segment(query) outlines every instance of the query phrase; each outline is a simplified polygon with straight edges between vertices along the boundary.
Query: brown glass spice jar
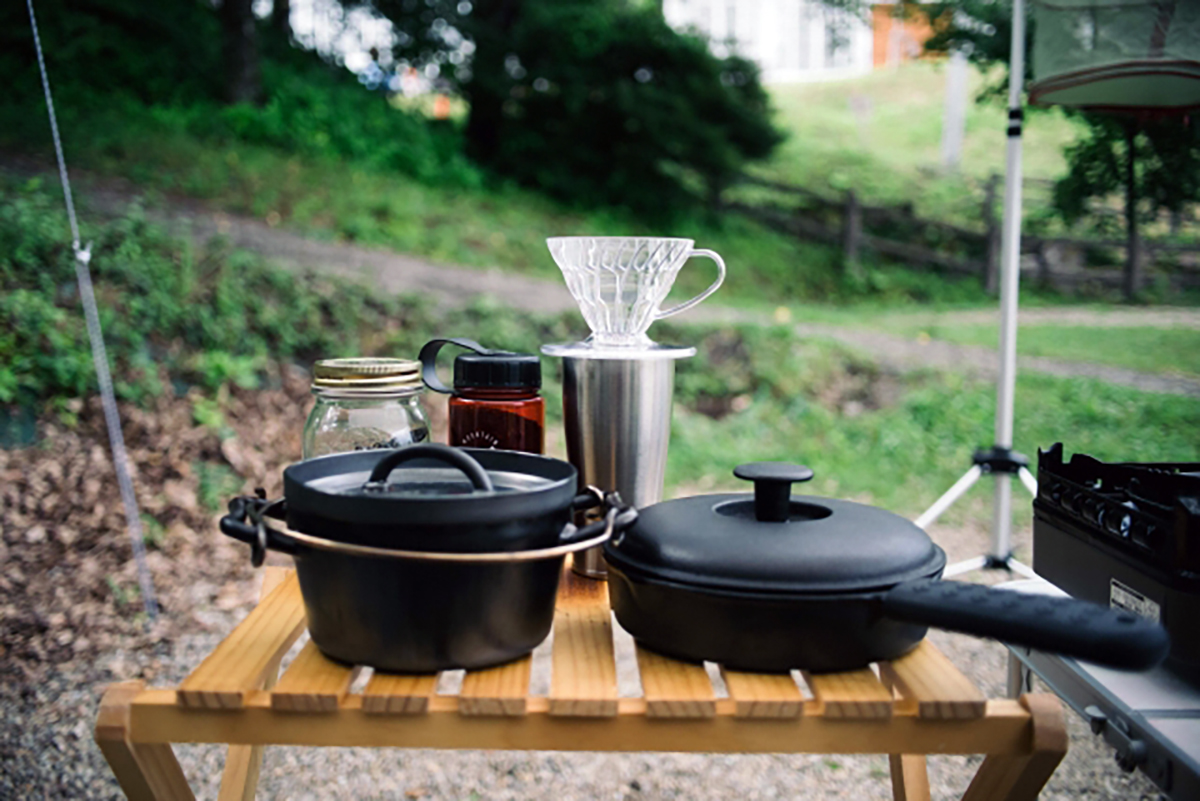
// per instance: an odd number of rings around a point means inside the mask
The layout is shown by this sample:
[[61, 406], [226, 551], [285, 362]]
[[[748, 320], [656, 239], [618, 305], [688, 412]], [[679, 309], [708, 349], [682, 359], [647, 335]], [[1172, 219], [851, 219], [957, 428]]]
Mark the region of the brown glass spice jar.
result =
[[[537, 355], [488, 350], [472, 340], [457, 338], [431, 340], [422, 348], [419, 358], [422, 363], [423, 380], [430, 389], [449, 394], [449, 445], [456, 446], [503, 449], [544, 454], [545, 406], [540, 394], [541, 378], [540, 362]], [[444, 344], [454, 344], [473, 352], [458, 355], [454, 362], [453, 390], [446, 386], [437, 378], [435, 366], [437, 353]]]

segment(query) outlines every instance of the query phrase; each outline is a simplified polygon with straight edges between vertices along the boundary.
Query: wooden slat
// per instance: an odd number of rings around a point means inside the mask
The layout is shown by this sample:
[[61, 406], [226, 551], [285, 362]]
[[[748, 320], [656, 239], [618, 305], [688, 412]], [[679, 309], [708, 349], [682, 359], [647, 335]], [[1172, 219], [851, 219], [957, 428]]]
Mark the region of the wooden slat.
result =
[[968, 719], [984, 716], [986, 709], [986, 698], [973, 682], [965, 676], [930, 641], [924, 640], [910, 653], [890, 662], [879, 664], [884, 678], [893, 682], [903, 695], [903, 703], [915, 704], [919, 717], [935, 719]]
[[736, 703], [736, 716], [747, 718], [793, 718], [802, 714], [804, 698], [791, 674], [769, 674], [747, 673], [728, 669], [722, 666], [721, 671], [730, 696]]
[[901, 750], [929, 754], [1009, 754], [1030, 752], [1031, 714], [1016, 701], [991, 699], [987, 715], [982, 719], [954, 721], [923, 720], [913, 715], [897, 715], [889, 719], [836, 720], [817, 714], [787, 721], [748, 721], [735, 718], [732, 703], [717, 702], [718, 715], [710, 720], [649, 718], [642, 698], [620, 698], [618, 715], [604, 720], [549, 715], [546, 697], [530, 697], [526, 716], [482, 718], [460, 715], [458, 697], [438, 695], [431, 699], [428, 715], [405, 718], [363, 713], [361, 695], [350, 694], [336, 712], [302, 719], [271, 710], [268, 692], [253, 693], [242, 711], [191, 709], [176, 705], [174, 690], [145, 690], [133, 700], [130, 735], [131, 742], [236, 742], [310, 746], [645, 752], [885, 754]]
[[335, 711], [361, 669], [332, 661], [321, 653], [314, 642], [309, 640], [279, 680], [271, 695], [272, 708], [280, 711], [303, 712], [330, 712]]
[[262, 568], [262, 582], [257, 603], [260, 603], [268, 597], [272, 591], [282, 584], [288, 577], [294, 574], [294, 569], [280, 566], [269, 565]]
[[615, 655], [606, 582], [589, 579], [575, 574], [568, 565], [561, 580], [555, 617], [549, 711], [551, 715], [596, 717], [617, 715], [618, 689]]
[[674, 660], [647, 650], [637, 644], [636, 649], [638, 665], [648, 717], [677, 718], [708, 718], [714, 716], [716, 707], [712, 685], [707, 673], [702, 665]]
[[887, 718], [893, 715], [893, 696], [869, 668], [855, 671], [825, 674], [803, 674], [817, 701], [821, 703], [824, 716], [832, 719]]
[[[255, 798], [262, 761], [262, 745], [232, 745], [228, 748], [217, 801], [251, 801]], [[259, 596], [260, 603], [294, 571], [288, 568], [277, 566], [266, 566], [263, 571], [263, 578]], [[277, 678], [279, 662], [284, 654], [280, 653], [269, 668], [264, 678], [263, 687], [269, 689], [273, 687]]]
[[518, 660], [496, 667], [466, 673], [459, 695], [459, 712], [464, 715], [518, 716], [525, 715], [532, 661], [529, 655]]
[[363, 694], [363, 710], [368, 713], [387, 714], [424, 714], [428, 709], [430, 699], [436, 691], [438, 674], [419, 675], [413, 674], [389, 674], [376, 671], [369, 680]]
[[252, 611], [179, 686], [177, 696], [179, 705], [192, 707], [234, 709], [243, 707], [245, 694], [259, 688], [278, 657], [286, 652], [304, 628], [305, 615], [298, 582], [292, 573]]

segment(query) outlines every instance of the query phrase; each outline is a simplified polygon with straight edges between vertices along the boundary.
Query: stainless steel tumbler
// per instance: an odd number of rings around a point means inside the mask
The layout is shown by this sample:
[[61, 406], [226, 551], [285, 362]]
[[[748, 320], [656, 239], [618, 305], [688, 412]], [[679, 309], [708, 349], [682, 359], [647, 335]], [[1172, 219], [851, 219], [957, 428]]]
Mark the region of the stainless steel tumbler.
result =
[[[618, 492], [625, 502], [640, 508], [662, 500], [671, 421], [675, 359], [695, 353], [693, 348], [660, 348], [638, 352], [635, 358], [622, 358], [564, 355], [563, 387], [565, 428], [568, 459], [579, 471], [581, 484]], [[601, 546], [574, 554], [575, 571], [597, 579], [606, 576]]]

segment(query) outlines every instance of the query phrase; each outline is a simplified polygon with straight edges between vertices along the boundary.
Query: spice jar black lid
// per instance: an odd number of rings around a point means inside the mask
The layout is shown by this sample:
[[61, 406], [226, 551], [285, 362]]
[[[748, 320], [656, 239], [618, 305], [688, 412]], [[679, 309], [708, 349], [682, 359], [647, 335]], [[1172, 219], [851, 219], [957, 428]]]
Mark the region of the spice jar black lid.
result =
[[487, 388], [541, 388], [541, 367], [539, 357], [533, 354], [492, 351], [486, 354], [464, 353], [457, 356], [454, 361], [454, 389]]
[[[482, 388], [507, 389], [537, 389], [541, 387], [541, 367], [538, 355], [491, 350], [472, 340], [461, 338], [438, 338], [427, 342], [422, 348], [418, 357], [422, 367], [422, 377], [426, 385], [435, 392], [450, 393], [455, 390]], [[454, 390], [444, 385], [438, 377], [436, 370], [436, 360], [438, 352], [445, 344], [451, 344], [471, 351], [457, 356], [454, 362]]]

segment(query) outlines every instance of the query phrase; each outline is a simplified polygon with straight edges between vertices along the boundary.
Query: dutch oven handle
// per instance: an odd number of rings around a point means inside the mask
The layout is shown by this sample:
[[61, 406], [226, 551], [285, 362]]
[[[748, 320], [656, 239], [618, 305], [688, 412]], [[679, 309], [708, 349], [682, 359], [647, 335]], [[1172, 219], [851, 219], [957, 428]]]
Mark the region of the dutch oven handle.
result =
[[604, 516], [578, 529], [568, 525], [560, 539], [560, 544], [567, 545], [586, 541], [599, 536], [607, 531], [610, 537], [616, 537], [630, 527], [638, 519], [638, 512], [634, 507], [624, 505], [619, 495], [614, 492], [602, 497], [606, 508]]
[[262, 518], [269, 516], [282, 517], [285, 500], [266, 501], [263, 497], [238, 496], [228, 502], [229, 513], [221, 518], [219, 525], [222, 532], [228, 536], [251, 545], [251, 560], [254, 567], [260, 567], [265, 559], [266, 550], [270, 549], [293, 555], [298, 551], [298, 544], [293, 538], [267, 525]]
[[1008, 643], [1064, 655], [1119, 669], [1144, 670], [1158, 665], [1166, 656], [1169, 649], [1169, 637], [1161, 626], [1131, 613], [1072, 598], [1030, 594], [955, 581], [921, 580], [900, 583], [883, 595], [883, 612], [889, 618], [996, 639]]
[[[606, 498], [604, 491], [593, 485], [586, 485], [585, 491], [578, 494], [572, 499], [572, 511], [577, 512], [594, 508], [605, 504]], [[617, 496], [618, 504], [620, 500]]]
[[393, 469], [402, 463], [421, 458], [434, 459], [461, 470], [471, 482], [476, 490], [484, 492], [494, 492], [494, 487], [490, 477], [479, 462], [461, 450], [440, 444], [411, 445], [392, 452], [383, 458], [376, 464], [363, 488], [366, 491], [382, 491], [386, 486], [386, 482]]

